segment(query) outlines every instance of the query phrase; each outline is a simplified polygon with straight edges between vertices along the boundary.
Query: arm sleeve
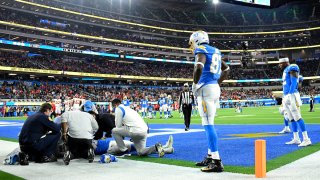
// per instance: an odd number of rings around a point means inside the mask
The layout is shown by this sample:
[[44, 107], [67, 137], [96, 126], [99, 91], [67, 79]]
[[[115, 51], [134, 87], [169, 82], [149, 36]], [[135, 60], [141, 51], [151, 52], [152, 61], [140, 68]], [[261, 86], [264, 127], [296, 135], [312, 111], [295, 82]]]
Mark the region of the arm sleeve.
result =
[[179, 108], [181, 108], [182, 98], [182, 91], [179, 98]]
[[91, 124], [94, 134], [99, 128], [98, 123], [97, 122], [93, 116], [91, 118]]
[[291, 83], [289, 91], [289, 94], [293, 94], [297, 88], [298, 86], [298, 78], [291, 75], [290, 74]]
[[119, 128], [120, 127], [122, 126], [123, 114], [121, 110], [119, 109], [121, 108], [116, 108], [115, 113], [115, 126]]

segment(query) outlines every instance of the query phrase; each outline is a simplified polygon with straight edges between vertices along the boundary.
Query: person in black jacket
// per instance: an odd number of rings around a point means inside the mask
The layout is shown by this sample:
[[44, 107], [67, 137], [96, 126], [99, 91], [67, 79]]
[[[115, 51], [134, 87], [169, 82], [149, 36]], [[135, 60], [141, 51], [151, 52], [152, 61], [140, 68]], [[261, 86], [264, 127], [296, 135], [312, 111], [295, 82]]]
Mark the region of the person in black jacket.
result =
[[20, 133], [19, 138], [19, 143], [21, 151], [20, 155], [20, 165], [28, 165], [28, 157], [36, 162], [41, 162], [39, 163], [48, 162], [53, 162], [58, 160], [55, 155], [55, 151], [57, 147], [58, 140], [60, 139], [61, 135], [59, 126], [50, 120], [49, 118], [52, 112], [52, 105], [49, 103], [45, 103], [41, 105], [39, 112], [36, 113], [28, 117], [23, 126]]
[[97, 140], [102, 138], [103, 137], [103, 133], [106, 132], [105, 137], [111, 137], [112, 131], [112, 130], [115, 126], [115, 116], [111, 114], [107, 113], [103, 113], [105, 114], [97, 114], [96, 117], [97, 122], [99, 126], [99, 128], [97, 132], [96, 132], [94, 136], [94, 140]]
[[[112, 130], [115, 126], [115, 116], [109, 113], [98, 114], [98, 111], [94, 104], [90, 103], [92, 104], [87, 104], [90, 106], [86, 108], [91, 110], [87, 113], [93, 114], [98, 124], [99, 128], [95, 134], [94, 135], [94, 140], [97, 140], [103, 138], [103, 134], [105, 131], [105, 138], [112, 137]], [[85, 108], [86, 104], [85, 104], [81, 106], [78, 108], [82, 111], [85, 111]], [[90, 108], [91, 105], [91, 109]]]

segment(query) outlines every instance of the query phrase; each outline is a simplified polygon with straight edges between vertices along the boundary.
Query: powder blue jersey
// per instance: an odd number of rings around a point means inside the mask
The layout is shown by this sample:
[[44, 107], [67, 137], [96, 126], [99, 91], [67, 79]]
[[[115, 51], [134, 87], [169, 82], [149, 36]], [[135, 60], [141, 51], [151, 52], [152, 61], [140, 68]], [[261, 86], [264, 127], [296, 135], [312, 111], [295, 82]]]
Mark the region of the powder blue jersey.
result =
[[130, 106], [130, 102], [127, 98], [127, 100], [123, 100], [122, 104], [125, 106]]
[[[221, 72], [221, 55], [220, 50], [214, 47], [204, 44], [205, 45], [201, 45], [196, 48], [194, 53], [195, 57], [197, 54], [204, 54], [206, 57], [206, 61], [199, 81], [198, 84], [202, 86], [209, 84], [217, 84], [217, 80], [220, 78]], [[197, 63], [197, 59], [196, 57], [196, 61]]]
[[[297, 84], [299, 83], [299, 79], [297, 77], [297, 81], [293, 82], [292, 81], [290, 77], [290, 72], [293, 71], [298, 72], [298, 76], [299, 76], [299, 72], [300, 72], [298, 65], [294, 64], [287, 66], [284, 70], [282, 78], [283, 84], [283, 94], [285, 95], [289, 94], [290, 87], [292, 83], [297, 83]], [[295, 88], [294, 93], [299, 91], [297, 89], [296, 90]], [[295, 86], [298, 87], [298, 86], [299, 85]]]
[[172, 106], [173, 102], [173, 100], [172, 99], [168, 99], [168, 106]]
[[148, 106], [148, 101], [146, 100], [142, 100], [141, 103], [141, 107], [143, 108], [147, 108]]
[[106, 153], [107, 153], [107, 152], [109, 148], [110, 141], [113, 139], [109, 138], [106, 138], [108, 139], [102, 140], [102, 139], [97, 141], [97, 148], [95, 150], [95, 154], [100, 155]]
[[163, 97], [164, 98], [160, 98], [159, 100], [159, 104], [160, 106], [167, 105], [167, 99]]
[[153, 106], [151, 105], [149, 105], [147, 109], [148, 109], [148, 112], [152, 112], [153, 110]]

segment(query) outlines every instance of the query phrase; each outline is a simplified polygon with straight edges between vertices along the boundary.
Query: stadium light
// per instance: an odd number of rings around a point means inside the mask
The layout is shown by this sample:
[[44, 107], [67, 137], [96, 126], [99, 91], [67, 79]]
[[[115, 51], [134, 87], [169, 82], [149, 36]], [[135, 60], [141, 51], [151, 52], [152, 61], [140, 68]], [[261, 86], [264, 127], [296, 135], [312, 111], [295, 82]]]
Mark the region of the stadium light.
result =
[[213, 0], [213, 2], [212, 0], [213, 4], [218, 4], [219, 2], [219, 0]]

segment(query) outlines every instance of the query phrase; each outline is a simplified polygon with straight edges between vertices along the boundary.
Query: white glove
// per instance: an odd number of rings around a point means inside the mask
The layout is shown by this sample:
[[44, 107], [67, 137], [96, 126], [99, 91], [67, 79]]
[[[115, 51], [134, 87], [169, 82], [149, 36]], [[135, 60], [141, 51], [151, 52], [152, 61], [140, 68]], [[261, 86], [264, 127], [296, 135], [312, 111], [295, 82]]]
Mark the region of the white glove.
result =
[[283, 114], [284, 116], [284, 109], [281, 105], [279, 108], [279, 111], [282, 116]]
[[298, 103], [296, 105], [300, 107], [301, 107], [303, 103], [302, 103], [301, 99], [300, 94], [296, 92], [296, 93], [293, 94], [294, 97], [296, 102]]
[[192, 85], [192, 91], [194, 96], [197, 96], [197, 90], [198, 90], [200, 86], [194, 83]]

